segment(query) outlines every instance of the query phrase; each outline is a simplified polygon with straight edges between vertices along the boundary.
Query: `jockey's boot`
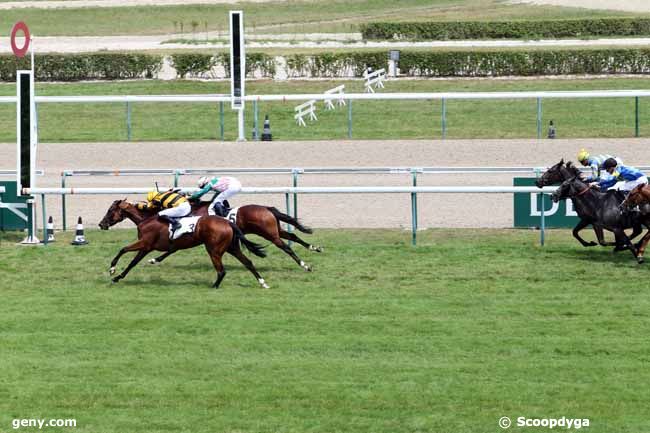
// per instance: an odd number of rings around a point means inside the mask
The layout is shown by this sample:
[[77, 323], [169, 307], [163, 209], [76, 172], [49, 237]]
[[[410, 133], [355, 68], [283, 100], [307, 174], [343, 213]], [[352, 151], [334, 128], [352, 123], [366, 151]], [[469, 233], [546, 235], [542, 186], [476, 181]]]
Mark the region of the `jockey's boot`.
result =
[[213, 206], [214, 211], [216, 216], [224, 217], [227, 215], [226, 210], [223, 204], [224, 203], [216, 202]]
[[229, 211], [231, 209], [231, 205], [229, 204], [228, 200], [224, 200], [223, 203], [223, 205], [226, 211]]

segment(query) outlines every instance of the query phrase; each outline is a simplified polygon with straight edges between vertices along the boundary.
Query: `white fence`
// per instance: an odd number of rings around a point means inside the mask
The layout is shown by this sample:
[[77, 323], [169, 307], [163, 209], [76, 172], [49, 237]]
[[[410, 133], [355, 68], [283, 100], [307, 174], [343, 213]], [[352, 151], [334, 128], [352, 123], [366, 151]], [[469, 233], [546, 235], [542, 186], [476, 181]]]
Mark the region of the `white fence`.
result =
[[[345, 106], [346, 104], [344, 97], [345, 85], [341, 85], [331, 89], [324, 92], [325, 95], [330, 95], [334, 94], [340, 96], [337, 100], [339, 106]], [[326, 110], [331, 110], [335, 109], [335, 106], [331, 99], [327, 99], [324, 101]]]
[[[289, 195], [296, 197], [299, 194], [355, 194], [408, 193], [411, 197], [412, 243], [416, 245], [418, 220], [417, 209], [417, 193], [537, 193], [548, 194], [554, 192], [558, 187], [546, 187], [542, 188], [530, 187], [496, 186], [477, 187], [473, 186], [431, 186], [417, 187], [410, 187], [245, 187], [241, 189], [241, 194], [284, 194], [289, 208]], [[28, 195], [42, 195], [43, 221], [45, 223], [45, 195], [115, 195], [144, 194], [150, 191], [150, 187], [135, 187], [131, 188], [26, 188], [23, 192]], [[545, 226], [545, 220], [544, 207], [542, 206], [540, 218], [540, 243], [544, 246]], [[180, 188], [181, 192], [195, 192], [197, 188]], [[45, 224], [43, 223], [45, 237]]]
[[366, 78], [365, 86], [366, 92], [370, 93], [374, 93], [373, 84], [377, 88], [384, 88], [383, 82], [386, 76], [385, 69], [382, 68], [376, 71], [369, 73], [364, 73], [364, 77]]
[[[542, 99], [550, 98], [557, 99], [592, 98], [637, 98], [637, 102], [635, 110], [635, 130], [638, 137], [639, 122], [638, 97], [650, 97], [650, 90], [596, 90], [592, 91], [529, 91], [507, 92], [446, 92], [424, 93], [351, 93], [345, 94], [345, 99], [348, 103], [348, 138], [352, 138], [352, 100], [437, 100], [442, 101], [442, 138], [446, 137], [446, 100], [529, 99], [537, 99], [537, 137], [541, 138], [542, 127], [541, 123]], [[110, 96], [35, 96], [36, 104], [47, 103], [127, 103], [127, 130], [131, 130], [129, 104], [140, 102], [213, 103], [220, 103], [223, 124], [223, 103], [230, 102], [230, 95], [206, 94], [202, 95], [132, 95]], [[256, 109], [259, 102], [306, 101], [333, 101], [342, 98], [339, 94], [279, 94], [275, 95], [246, 95], [243, 100], [252, 102]], [[16, 103], [16, 96], [0, 97], [0, 103]], [[254, 109], [255, 125], [259, 124], [257, 117], [258, 110]], [[245, 136], [244, 131], [239, 131], [239, 136]]]
[[294, 108], [295, 113], [294, 118], [297, 124], [302, 126], [306, 126], [304, 119], [305, 116], [309, 116], [309, 120], [316, 121], [317, 117], [315, 113], [316, 107], [315, 105], [316, 101], [312, 99], [304, 103], [299, 105]]

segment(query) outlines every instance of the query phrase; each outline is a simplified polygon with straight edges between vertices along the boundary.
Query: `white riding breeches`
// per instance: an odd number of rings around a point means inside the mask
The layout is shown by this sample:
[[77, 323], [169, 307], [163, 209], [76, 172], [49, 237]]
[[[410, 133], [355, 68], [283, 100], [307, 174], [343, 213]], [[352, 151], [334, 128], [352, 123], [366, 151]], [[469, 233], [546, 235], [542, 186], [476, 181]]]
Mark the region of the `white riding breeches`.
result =
[[187, 216], [191, 213], [191, 206], [189, 202], [185, 202], [175, 207], [163, 210], [159, 212], [159, 215], [168, 217], [173, 218], [179, 218]]
[[648, 183], [648, 179], [646, 176], [642, 176], [637, 179], [632, 181], [628, 181], [623, 184], [620, 188], [620, 190], [625, 191], [630, 191], [639, 185], [647, 185]]
[[226, 189], [215, 196], [208, 210], [209, 215], [215, 215], [214, 206], [218, 203], [224, 204], [223, 202], [236, 194], [240, 192], [242, 187], [240, 182], [234, 178], [230, 178], [229, 183], [227, 189]]

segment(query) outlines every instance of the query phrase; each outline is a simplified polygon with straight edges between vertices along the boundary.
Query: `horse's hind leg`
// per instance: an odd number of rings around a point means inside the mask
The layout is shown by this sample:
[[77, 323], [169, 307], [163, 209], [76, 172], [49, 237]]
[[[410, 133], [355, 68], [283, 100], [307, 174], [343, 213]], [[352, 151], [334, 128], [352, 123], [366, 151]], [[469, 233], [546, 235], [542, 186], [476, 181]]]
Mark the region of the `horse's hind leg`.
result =
[[222, 253], [216, 252], [217, 251], [212, 251], [206, 247], [206, 248], [210, 257], [214, 267], [217, 272], [217, 279], [213, 285], [214, 289], [218, 289], [221, 282], [225, 276], [226, 272], [222, 262]]
[[312, 268], [299, 258], [292, 249], [279, 238], [274, 238], [276, 239], [271, 239], [271, 242], [291, 257], [306, 271], [311, 272]]
[[144, 247], [144, 243], [141, 239], [135, 242], [122, 248], [114, 258], [111, 263], [111, 266], [109, 270], [109, 274], [112, 275], [115, 273], [115, 268], [121, 256], [127, 252], [140, 250]]
[[265, 281], [258, 272], [250, 259], [245, 256], [238, 245], [234, 245], [227, 251], [241, 262], [255, 277], [261, 286], [266, 289], [270, 288]]
[[316, 246], [308, 243], [304, 241], [296, 235], [280, 228], [279, 233], [280, 237], [287, 240], [295, 242], [310, 250], [310, 251], [321, 252], [324, 250], [321, 246]]
[[138, 253], [123, 272], [117, 276], [112, 279], [113, 282], [117, 282], [125, 277], [131, 269], [147, 255], [150, 251], [146, 250], [139, 250]]
[[157, 264], [161, 262], [167, 258], [169, 256], [175, 253], [178, 250], [172, 250], [168, 251], [158, 257], [150, 259], [148, 262], [150, 264]]

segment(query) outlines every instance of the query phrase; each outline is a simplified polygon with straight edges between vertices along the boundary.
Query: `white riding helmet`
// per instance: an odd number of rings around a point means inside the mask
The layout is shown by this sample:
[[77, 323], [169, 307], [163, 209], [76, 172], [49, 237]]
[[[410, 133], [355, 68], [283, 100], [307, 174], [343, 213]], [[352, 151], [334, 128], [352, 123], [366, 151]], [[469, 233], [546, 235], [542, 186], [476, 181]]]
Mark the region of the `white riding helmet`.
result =
[[199, 188], [203, 188], [209, 181], [210, 179], [206, 176], [202, 176], [198, 181], [198, 186]]

